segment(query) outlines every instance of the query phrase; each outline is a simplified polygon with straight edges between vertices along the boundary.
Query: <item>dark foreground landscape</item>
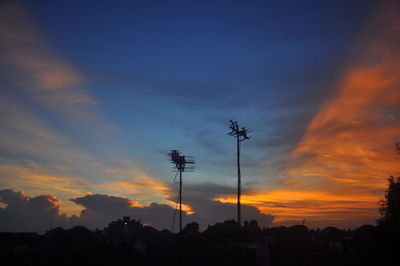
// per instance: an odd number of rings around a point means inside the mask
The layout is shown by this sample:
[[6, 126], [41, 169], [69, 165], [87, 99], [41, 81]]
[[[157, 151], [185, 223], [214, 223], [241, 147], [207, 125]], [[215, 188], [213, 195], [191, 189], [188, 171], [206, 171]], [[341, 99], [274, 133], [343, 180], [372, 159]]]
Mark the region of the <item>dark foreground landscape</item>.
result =
[[256, 221], [247, 222], [239, 229], [237, 223], [233, 220], [227, 221], [210, 226], [203, 232], [199, 232], [199, 227], [197, 223], [190, 223], [183, 230], [180, 236], [167, 230], [159, 231], [127, 217], [111, 223], [103, 230], [92, 231], [80, 226], [67, 230], [56, 228], [41, 235], [34, 233], [0, 233], [0, 253], [3, 265], [180, 265], [272, 265], [276, 266], [291, 265], [398, 265], [398, 229], [382, 225], [375, 226], [365, 225], [353, 230], [340, 230], [334, 227], [328, 227], [322, 230], [316, 230], [310, 229], [303, 225], [296, 225], [289, 227], [260, 228]]

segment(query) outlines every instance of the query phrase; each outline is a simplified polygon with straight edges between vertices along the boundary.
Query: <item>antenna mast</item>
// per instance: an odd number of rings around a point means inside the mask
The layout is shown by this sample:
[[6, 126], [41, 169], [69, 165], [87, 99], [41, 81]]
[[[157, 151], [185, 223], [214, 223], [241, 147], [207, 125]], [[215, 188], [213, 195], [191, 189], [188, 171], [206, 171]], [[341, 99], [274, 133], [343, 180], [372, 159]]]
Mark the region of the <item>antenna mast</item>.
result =
[[[173, 169], [179, 172], [179, 234], [181, 234], [182, 228], [182, 183], [183, 185], [182, 178], [182, 173], [186, 171], [186, 172], [195, 170], [193, 165], [195, 164], [193, 156], [185, 156], [181, 155], [179, 150], [170, 150], [172, 151], [168, 154], [170, 158], [170, 162], [174, 164], [175, 165]], [[186, 166], [186, 164], [192, 164], [192, 166]]]
[[243, 127], [240, 129], [239, 125], [236, 121], [230, 120], [229, 122], [231, 123], [230, 127], [231, 131], [227, 135], [236, 137], [237, 155], [237, 171], [238, 179], [237, 210], [237, 220], [240, 227], [241, 223], [241, 204], [240, 200], [241, 196], [241, 179], [240, 158], [240, 144], [241, 142], [249, 139], [250, 138], [247, 134], [251, 132], [253, 132], [252, 131]]

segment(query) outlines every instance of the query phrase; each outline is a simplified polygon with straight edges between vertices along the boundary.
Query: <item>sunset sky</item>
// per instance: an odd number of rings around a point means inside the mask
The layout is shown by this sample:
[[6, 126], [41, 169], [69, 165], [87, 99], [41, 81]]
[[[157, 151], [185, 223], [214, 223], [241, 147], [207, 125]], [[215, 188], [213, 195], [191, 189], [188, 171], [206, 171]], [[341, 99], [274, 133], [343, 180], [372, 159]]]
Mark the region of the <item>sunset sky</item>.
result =
[[236, 148], [234, 138], [227, 136], [230, 118], [253, 130], [250, 140], [242, 143], [243, 220], [257, 219], [262, 226], [305, 224], [313, 228], [331, 226], [355, 228], [364, 224], [374, 224], [379, 215], [377, 209], [390, 175], [400, 176], [400, 155], [396, 154], [395, 142], [400, 140], [400, 4], [396, 1], [348, 0], [344, 1], [82, 1], [21, 0], [3, 1], [0, 5], [0, 231], [45, 231], [50, 225], [68, 227], [79, 224], [92, 228], [103, 227], [109, 222], [127, 215], [159, 228], [171, 228], [178, 188], [167, 154], [171, 149], [180, 149], [184, 154], [196, 156], [195, 172], [184, 174], [184, 222], [198, 221], [202, 226], [236, 217]]

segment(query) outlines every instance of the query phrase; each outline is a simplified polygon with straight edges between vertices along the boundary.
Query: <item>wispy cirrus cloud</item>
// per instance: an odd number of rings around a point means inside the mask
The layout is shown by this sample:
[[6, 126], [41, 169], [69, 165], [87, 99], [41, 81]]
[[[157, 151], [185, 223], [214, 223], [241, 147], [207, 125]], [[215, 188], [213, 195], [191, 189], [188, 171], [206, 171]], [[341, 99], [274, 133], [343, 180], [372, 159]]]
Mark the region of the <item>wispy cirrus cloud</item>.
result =
[[84, 109], [97, 103], [86, 91], [80, 87], [86, 82], [82, 75], [59, 56], [54, 54], [43, 39], [43, 35], [33, 24], [26, 11], [19, 5], [11, 1], [7, 1], [1, 5], [0, 14], [1, 19], [0, 28], [0, 45], [2, 49], [0, 60], [2, 68], [7, 68], [7, 73], [4, 77], [31, 93], [35, 99], [47, 108], [74, 116], [74, 118], [82, 119], [87, 118], [88, 114]]
[[0, 133], [0, 146], [2, 150], [12, 156], [10, 158], [21, 156], [30, 158], [33, 156], [39, 161], [63, 162], [63, 164], [70, 164], [79, 160], [88, 161], [94, 158], [82, 149], [70, 138], [53, 128], [49, 122], [35, 114], [31, 109], [23, 106], [9, 99], [0, 99], [0, 111], [5, 115], [1, 118]]
[[72, 139], [55, 130], [47, 121], [34, 115], [26, 108], [8, 101], [1, 101], [0, 110], [7, 114], [1, 120], [0, 133], [0, 186], [6, 188], [22, 189], [32, 194], [37, 195], [51, 192], [62, 199], [61, 210], [70, 214], [78, 214], [81, 209], [78, 205], [69, 203], [67, 199], [80, 196], [89, 193], [109, 193], [117, 195], [134, 197], [141, 204], [148, 204], [153, 201], [168, 203], [169, 188], [167, 185], [146, 173], [135, 161], [123, 155], [106, 157], [100, 156], [82, 148]]

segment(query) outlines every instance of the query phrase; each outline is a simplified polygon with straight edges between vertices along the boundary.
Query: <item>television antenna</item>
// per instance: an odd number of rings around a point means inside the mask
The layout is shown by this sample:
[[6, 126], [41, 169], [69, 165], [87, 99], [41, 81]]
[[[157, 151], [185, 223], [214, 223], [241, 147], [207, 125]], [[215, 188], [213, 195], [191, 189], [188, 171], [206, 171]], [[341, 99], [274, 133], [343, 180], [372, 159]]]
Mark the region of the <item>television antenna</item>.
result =
[[241, 223], [241, 204], [240, 200], [241, 196], [241, 178], [240, 159], [240, 150], [241, 146], [240, 143], [251, 138], [247, 134], [253, 131], [247, 129], [244, 127], [240, 128], [239, 123], [238, 125], [237, 121], [230, 120], [230, 126], [231, 132], [227, 133], [227, 135], [232, 136], [236, 138], [237, 154], [237, 170], [238, 180], [237, 201], [237, 220], [240, 227]]
[[181, 155], [180, 151], [178, 150], [170, 150], [172, 151], [168, 154], [170, 158], [170, 162], [174, 164], [173, 170], [178, 173], [179, 173], [179, 223], [179, 234], [181, 234], [182, 228], [182, 183], [183, 185], [182, 178], [182, 173], [185, 172], [193, 172], [194, 170], [194, 164], [195, 164], [193, 156], [187, 156]]

